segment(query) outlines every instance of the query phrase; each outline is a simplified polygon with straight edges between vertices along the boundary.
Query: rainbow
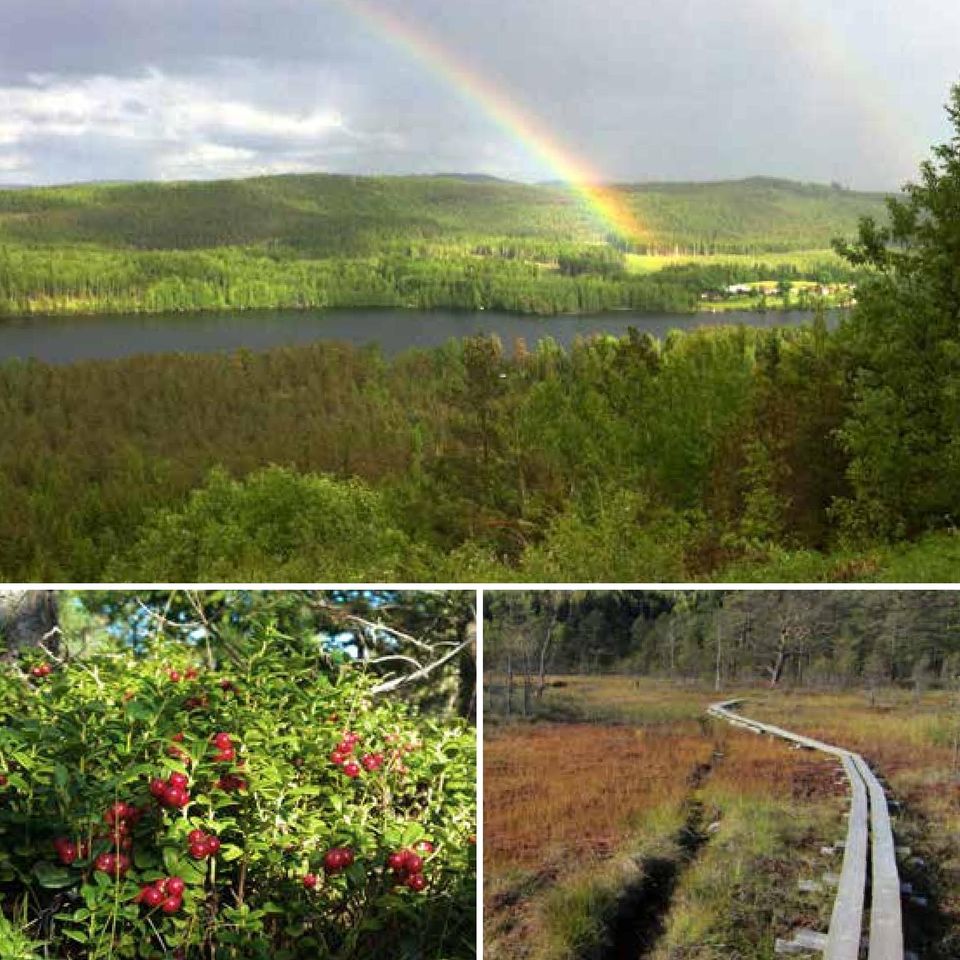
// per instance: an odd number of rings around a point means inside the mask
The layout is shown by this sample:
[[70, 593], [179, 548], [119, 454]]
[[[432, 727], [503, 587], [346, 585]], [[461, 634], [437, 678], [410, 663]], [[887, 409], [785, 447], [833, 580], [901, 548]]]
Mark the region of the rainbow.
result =
[[559, 142], [555, 136], [493, 83], [468, 67], [445, 48], [421, 25], [414, 26], [371, 0], [333, 0], [341, 7], [367, 25], [377, 34], [405, 51], [446, 81], [462, 96], [479, 107], [497, 125], [552, 171], [558, 179], [566, 183], [608, 231], [625, 240], [637, 240], [646, 234], [630, 206], [624, 193], [604, 184], [601, 174]]

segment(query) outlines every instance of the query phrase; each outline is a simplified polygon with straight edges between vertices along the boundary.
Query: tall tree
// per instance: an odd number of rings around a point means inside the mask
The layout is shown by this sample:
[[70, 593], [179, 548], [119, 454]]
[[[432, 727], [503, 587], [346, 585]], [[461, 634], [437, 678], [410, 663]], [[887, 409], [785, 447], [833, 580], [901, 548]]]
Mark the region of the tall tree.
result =
[[949, 141], [933, 148], [932, 158], [921, 164], [918, 182], [906, 185], [903, 197], [889, 199], [890, 226], [880, 227], [870, 218], [861, 221], [858, 240], [853, 245], [837, 244], [850, 263], [874, 267], [875, 275], [858, 290], [858, 307], [840, 330], [847, 349], [847, 367], [852, 383], [852, 411], [839, 436], [851, 459], [848, 473], [854, 494], [840, 506], [850, 530], [872, 536], [879, 532], [896, 537], [915, 533], [929, 525], [953, 522], [960, 509], [960, 198], [960, 86], [954, 85], [946, 111], [954, 132]]

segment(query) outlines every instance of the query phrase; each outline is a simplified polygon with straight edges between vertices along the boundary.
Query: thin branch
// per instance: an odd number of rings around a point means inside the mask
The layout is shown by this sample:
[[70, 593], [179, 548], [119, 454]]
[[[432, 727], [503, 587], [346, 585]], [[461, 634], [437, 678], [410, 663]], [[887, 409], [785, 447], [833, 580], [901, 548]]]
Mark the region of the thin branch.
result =
[[387, 655], [366, 662], [373, 664], [377, 664], [387, 662], [394, 660], [401, 660], [413, 664], [418, 670], [423, 669], [423, 664], [411, 657], [403, 655]]
[[381, 630], [407, 642], [411, 643], [421, 649], [432, 651], [434, 646], [401, 631], [382, 623], [376, 623], [365, 619], [355, 614], [348, 614], [344, 619], [355, 622], [372, 630]]
[[439, 667], [453, 658], [473, 642], [471, 637], [459, 644], [452, 650], [439, 659], [415, 672], [402, 677], [392, 679], [373, 688], [371, 693], [375, 695], [393, 690], [405, 684], [416, 682], [423, 679]]

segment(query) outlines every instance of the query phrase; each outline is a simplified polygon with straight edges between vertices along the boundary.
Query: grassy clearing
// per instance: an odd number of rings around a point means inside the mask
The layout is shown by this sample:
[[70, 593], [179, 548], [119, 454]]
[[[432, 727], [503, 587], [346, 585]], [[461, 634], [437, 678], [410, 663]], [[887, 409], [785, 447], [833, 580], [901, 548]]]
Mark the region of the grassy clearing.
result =
[[[840, 855], [820, 852], [844, 837], [848, 794], [835, 761], [702, 718], [702, 710], [719, 696], [710, 689], [613, 676], [553, 678], [536, 710], [541, 717], [577, 717], [577, 723], [508, 724], [488, 731], [485, 764], [485, 926], [488, 957], [576, 960], [624, 955], [650, 956], [657, 960], [770, 960], [775, 937], [786, 937], [799, 925], [826, 931], [834, 897], [831, 889], [802, 894], [797, 882], [840, 870]], [[951, 771], [953, 742], [960, 719], [951, 696], [941, 692], [882, 691], [871, 701], [867, 694], [775, 691], [754, 688], [722, 693], [747, 697], [746, 713], [862, 751], [906, 806], [896, 825], [898, 843], [910, 845], [926, 866], [919, 867], [904, 855], [901, 872], [932, 897], [934, 908], [918, 919], [907, 910], [908, 945], [930, 960], [952, 957], [960, 929], [953, 907], [960, 888], [960, 790]], [[624, 913], [639, 940], [626, 955], [620, 935]], [[684, 842], [694, 828], [706, 839], [693, 854]]]
[[609, 857], [650, 813], [660, 808], [676, 809], [688, 792], [690, 776], [709, 760], [711, 743], [694, 724], [676, 724], [666, 729], [545, 724], [526, 729], [509, 728], [493, 735], [485, 745], [485, 770], [489, 778], [485, 793], [485, 853], [497, 870], [560, 863], [573, 854], [578, 860]]
[[787, 937], [797, 925], [826, 929], [832, 907], [832, 891], [803, 894], [797, 886], [800, 879], [815, 879], [838, 864], [819, 852], [822, 846], [843, 838], [842, 814], [848, 804], [844, 786], [837, 784], [838, 765], [830, 759], [790, 750], [784, 743], [728, 728], [718, 730], [724, 756], [702, 788], [700, 797], [713, 819], [713, 836], [702, 855], [680, 879], [662, 935], [651, 955], [658, 960], [681, 957], [699, 960], [772, 957], [776, 937]]
[[821, 249], [745, 254], [725, 253], [696, 255], [687, 253], [669, 254], [626, 254], [626, 264], [628, 272], [642, 275], [655, 273], [665, 268], [689, 265], [705, 266], [722, 265], [733, 265], [750, 268], [762, 265], [772, 267], [792, 267], [802, 272], [814, 271], [823, 266], [838, 267], [846, 264], [830, 247]]

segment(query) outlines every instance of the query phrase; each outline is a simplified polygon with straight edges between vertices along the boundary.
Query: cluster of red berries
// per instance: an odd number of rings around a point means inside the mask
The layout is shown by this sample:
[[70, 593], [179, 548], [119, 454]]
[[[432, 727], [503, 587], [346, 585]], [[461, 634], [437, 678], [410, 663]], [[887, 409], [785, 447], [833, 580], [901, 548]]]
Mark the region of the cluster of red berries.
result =
[[[423, 874], [424, 859], [412, 849], [405, 849], [390, 854], [387, 859], [387, 865], [394, 875], [396, 884], [403, 885], [417, 892], [424, 890], [427, 885], [427, 881]], [[425, 841], [418, 846], [426, 852], [432, 852], [433, 846], [429, 841]]]
[[184, 679], [189, 680], [194, 680], [198, 678], [200, 672], [195, 668], [191, 667], [186, 669], [183, 673], [175, 669], [168, 670], [168, 677], [171, 682], [177, 683]]
[[214, 835], [208, 834], [201, 830], [195, 829], [188, 834], [189, 854], [196, 859], [204, 859], [216, 855], [220, 848], [222, 842]]
[[97, 856], [94, 862], [95, 869], [114, 877], [122, 877], [129, 869], [131, 865], [131, 860], [128, 854], [124, 853], [105, 852]]
[[179, 876], [166, 877], [142, 886], [135, 899], [136, 903], [144, 904], [152, 909], [159, 907], [165, 914], [174, 914], [182, 908], [182, 898], [185, 888], [185, 883]]
[[381, 768], [385, 759], [383, 753], [368, 753], [363, 755], [358, 762], [353, 756], [354, 751], [361, 738], [356, 733], [346, 733], [330, 755], [331, 763], [339, 767], [346, 776], [352, 779], [358, 777], [363, 769], [371, 773]]
[[166, 782], [159, 778], [152, 779], [149, 786], [150, 793], [159, 801], [162, 806], [169, 808], [184, 808], [190, 801], [190, 795], [188, 789], [189, 779], [186, 774], [175, 772], [170, 775]]
[[211, 741], [216, 750], [214, 757], [214, 762], [232, 762], [235, 758], [235, 749], [230, 734], [223, 732], [218, 732], [211, 737]]
[[31, 668], [30, 674], [36, 678], [43, 678], [49, 676], [53, 670], [52, 666], [48, 663], [44, 662]]
[[349, 848], [339, 847], [337, 848], [332, 848], [324, 855], [324, 869], [327, 874], [333, 874], [341, 871], [351, 866], [354, 862], [354, 852]]
[[53, 840], [53, 845], [56, 852], [61, 863], [68, 866], [74, 863], [79, 857], [89, 855], [89, 845], [85, 843], [76, 843], [64, 836], [60, 836]]
[[111, 829], [110, 838], [115, 846], [129, 850], [132, 846], [132, 829], [139, 821], [145, 812], [145, 810], [124, 802], [120, 801], [111, 806], [103, 815], [103, 820]]

